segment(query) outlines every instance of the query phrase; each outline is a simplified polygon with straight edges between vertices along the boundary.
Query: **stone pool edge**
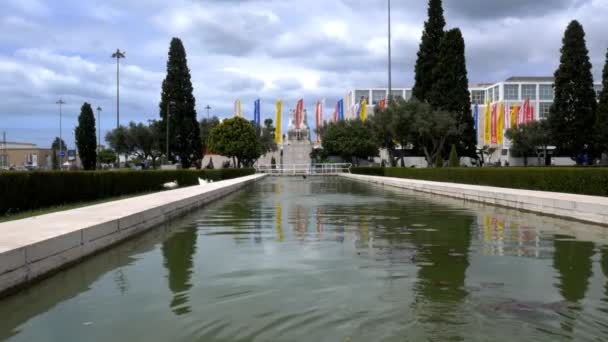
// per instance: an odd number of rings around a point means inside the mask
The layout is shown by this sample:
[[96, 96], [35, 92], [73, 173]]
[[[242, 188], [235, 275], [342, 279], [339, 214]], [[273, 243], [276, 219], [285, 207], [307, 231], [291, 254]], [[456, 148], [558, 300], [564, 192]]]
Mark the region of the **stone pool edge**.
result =
[[265, 177], [257, 174], [199, 186], [195, 186], [160, 192], [86, 207], [0, 223], [0, 298], [6, 296], [27, 286], [34, 282], [72, 265], [83, 259], [149, 230], [161, 224], [171, 220], [187, 212], [221, 198]]
[[354, 180], [428, 193], [509, 208], [551, 216], [608, 226], [608, 198], [603, 197], [539, 191], [471, 185], [455, 183], [436, 182], [389, 177], [348, 174], [341, 174], [340, 176]]

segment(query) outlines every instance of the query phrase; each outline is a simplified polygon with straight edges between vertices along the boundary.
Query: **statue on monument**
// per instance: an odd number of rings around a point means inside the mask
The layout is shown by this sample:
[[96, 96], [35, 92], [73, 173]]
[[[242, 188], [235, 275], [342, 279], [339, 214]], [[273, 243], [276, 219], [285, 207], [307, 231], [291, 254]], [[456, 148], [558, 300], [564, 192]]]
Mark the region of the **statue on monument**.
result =
[[[287, 135], [289, 143], [295, 142], [306, 143], [306, 142], [310, 143], [310, 130], [308, 126], [307, 117], [307, 113], [306, 109], [302, 109], [302, 113], [301, 118], [298, 117], [296, 110], [291, 109], [289, 113], [289, 122]], [[300, 118], [301, 122], [296, 122]]]

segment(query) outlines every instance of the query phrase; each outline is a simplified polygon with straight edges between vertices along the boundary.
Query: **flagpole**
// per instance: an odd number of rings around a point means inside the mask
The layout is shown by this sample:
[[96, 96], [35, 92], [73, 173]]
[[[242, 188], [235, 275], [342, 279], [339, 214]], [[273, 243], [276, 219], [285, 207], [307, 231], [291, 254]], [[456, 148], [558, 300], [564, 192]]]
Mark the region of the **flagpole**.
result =
[[392, 68], [391, 47], [391, 0], [388, 0], [388, 94], [389, 102], [392, 95]]

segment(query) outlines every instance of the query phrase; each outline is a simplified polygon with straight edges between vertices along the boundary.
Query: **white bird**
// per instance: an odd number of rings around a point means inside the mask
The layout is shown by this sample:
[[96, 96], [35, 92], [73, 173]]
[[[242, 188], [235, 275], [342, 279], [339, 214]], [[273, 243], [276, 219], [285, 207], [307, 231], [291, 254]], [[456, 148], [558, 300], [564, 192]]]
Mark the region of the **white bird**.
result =
[[199, 183], [199, 185], [202, 185], [212, 183], [214, 182], [211, 180], [206, 180], [199, 177], [198, 179]]
[[173, 182], [168, 182], [163, 184], [163, 188], [168, 189], [174, 189], [178, 187], [178, 183], [175, 179]]

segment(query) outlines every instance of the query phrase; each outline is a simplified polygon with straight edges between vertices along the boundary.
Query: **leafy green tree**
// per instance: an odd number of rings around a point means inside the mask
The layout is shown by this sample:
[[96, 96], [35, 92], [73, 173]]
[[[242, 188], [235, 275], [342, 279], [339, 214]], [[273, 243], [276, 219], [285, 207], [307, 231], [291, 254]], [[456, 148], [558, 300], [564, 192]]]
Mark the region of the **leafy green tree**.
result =
[[432, 85], [429, 97], [429, 103], [435, 108], [447, 111], [455, 114], [457, 130], [461, 133], [449, 140], [445, 147], [455, 144], [459, 155], [477, 159], [476, 142], [476, 133], [474, 127], [474, 120], [471, 111], [471, 104], [465, 56], [465, 43], [460, 29], [452, 29], [445, 33], [440, 45], [439, 57], [436, 65], [433, 71], [433, 77], [435, 81]]
[[200, 132], [202, 147], [202, 151], [207, 154], [209, 145], [209, 138], [211, 134], [212, 129], [220, 124], [218, 117], [214, 116], [209, 119], [205, 118], [200, 121]]
[[395, 107], [394, 104], [399, 99], [393, 99], [389, 104], [388, 108], [381, 110], [377, 105], [374, 111], [374, 115], [369, 120], [373, 134], [377, 138], [379, 147], [387, 150], [389, 157], [389, 162], [391, 166], [396, 167], [396, 149], [395, 151], [396, 145], [395, 131], [393, 128]]
[[167, 74], [162, 86], [160, 109], [160, 116], [162, 120], [163, 133], [169, 123], [170, 156], [167, 158], [175, 162], [178, 156], [183, 168], [188, 168], [200, 160], [202, 156], [202, 148], [199, 123], [198, 124], [190, 72], [187, 63], [186, 52], [181, 40], [177, 38], [173, 38], [170, 44], [167, 65]]
[[603, 86], [603, 89], [600, 95], [596, 113], [596, 119], [594, 131], [594, 148], [599, 155], [608, 152], [608, 51], [606, 57], [606, 64], [604, 65], [602, 82]]
[[444, 30], [446, 23], [444, 17], [442, 4], [442, 0], [429, 0], [428, 11], [428, 19], [425, 23], [424, 29], [415, 67], [415, 84], [413, 90], [413, 96], [420, 101], [429, 101], [429, 97], [432, 86], [435, 81], [433, 71], [435, 68], [439, 58], [440, 44], [444, 34]]
[[548, 121], [538, 121], [519, 125], [513, 128], [507, 130], [506, 135], [512, 142], [512, 150], [515, 154], [520, 155], [524, 158], [524, 165], [528, 166], [528, 156], [536, 155], [539, 165], [545, 164], [541, 158], [547, 156], [548, 152], [548, 147], [551, 142], [551, 136]]
[[116, 160], [117, 157], [115, 152], [111, 149], [104, 149], [98, 152], [98, 159], [101, 164], [113, 164]]
[[95, 117], [91, 105], [85, 102], [82, 106], [80, 114], [78, 118], [78, 125], [75, 132], [76, 143], [78, 151], [84, 170], [93, 170], [96, 168], [97, 154], [97, 142], [95, 124]]
[[444, 110], [434, 109], [427, 103], [421, 103], [417, 101], [411, 101], [411, 110], [413, 114], [412, 133], [412, 141], [424, 154], [426, 160], [430, 168], [435, 163], [437, 156], [441, 154], [445, 148], [446, 142], [460, 134], [460, 132], [456, 124], [456, 114]]
[[239, 117], [236, 117], [225, 120], [216, 127], [212, 129], [209, 141], [209, 147], [212, 152], [237, 160], [235, 165], [250, 167], [263, 153], [263, 148], [255, 128], [251, 122]]
[[378, 149], [377, 138], [374, 136], [371, 123], [369, 121], [363, 122], [359, 120], [345, 120], [334, 123], [330, 123], [325, 126], [323, 130], [323, 135], [322, 146], [324, 154], [332, 156], [338, 156], [347, 161], [352, 161], [353, 164], [358, 165], [358, 160], [378, 156]]
[[128, 155], [132, 153], [132, 145], [130, 144], [131, 140], [128, 138], [129, 132], [128, 128], [124, 126], [120, 126], [112, 130], [107, 133], [105, 138], [109, 145], [114, 151], [117, 155], [121, 154]]
[[579, 165], [582, 161], [580, 157], [591, 141], [595, 121], [596, 99], [591, 70], [592, 66], [589, 58], [585, 40], [585, 33], [580, 23], [573, 20], [568, 26], [565, 33], [561, 50], [560, 66], [555, 73], [555, 98], [548, 117], [552, 138], [560, 153], [571, 156]]
[[460, 167], [460, 159], [457, 152], [456, 147], [454, 144], [452, 144], [449, 156], [449, 166], [452, 167]]
[[[277, 150], [277, 145], [275, 139], [275, 128], [273, 125], [273, 119], [266, 119], [264, 122], [264, 127], [262, 127], [259, 135], [260, 139], [260, 143], [262, 147], [262, 154], [265, 154], [269, 152], [273, 152]], [[260, 129], [257, 126], [256, 129]]]
[[390, 127], [394, 141], [398, 142], [402, 150], [400, 154], [401, 167], [405, 167], [404, 153], [404, 149], [412, 142], [413, 138], [412, 133], [415, 117], [419, 102], [414, 101], [412, 102], [407, 102], [400, 98], [393, 101], [392, 102], [389, 109], [393, 112], [392, 117], [393, 121]]
[[128, 127], [122, 126], [109, 132], [105, 137], [111, 147], [116, 151], [129, 157], [135, 158], [143, 162], [144, 161], [150, 160], [153, 167], [157, 167], [157, 162], [163, 154], [163, 146], [161, 143], [162, 130], [163, 126], [161, 122], [156, 120], [151, 120], [148, 125], [141, 123], [130, 122]]
[[[51, 147], [54, 150], [59, 151], [60, 142], [60, 138], [58, 137], [56, 137], [53, 141]], [[66, 151], [67, 149], [67, 145], [66, 145], [64, 140], [62, 138], [61, 142], [61, 146], [63, 151]]]

